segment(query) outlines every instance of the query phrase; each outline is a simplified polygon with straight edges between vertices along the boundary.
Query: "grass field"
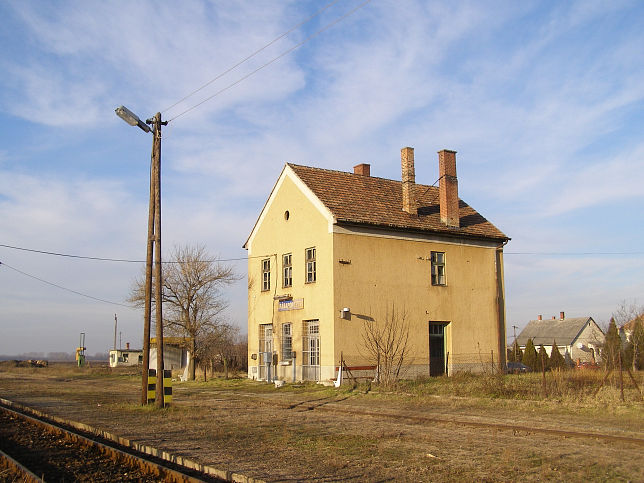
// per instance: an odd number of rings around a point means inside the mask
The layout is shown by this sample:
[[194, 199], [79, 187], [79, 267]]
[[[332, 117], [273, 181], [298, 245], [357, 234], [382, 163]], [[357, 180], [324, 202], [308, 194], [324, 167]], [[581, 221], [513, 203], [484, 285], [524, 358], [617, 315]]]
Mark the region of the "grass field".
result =
[[[365, 384], [336, 389], [313, 384], [287, 384], [281, 388], [240, 378], [225, 380], [216, 376], [208, 381], [174, 382], [172, 406], [164, 411], [138, 405], [141, 378], [136, 372], [93, 366], [86, 369], [57, 364], [44, 368], [0, 367], [0, 395], [72, 419], [220, 468], [271, 481], [461, 481], [466, 478], [481, 481], [644, 481], [644, 421], [642, 400], [634, 385], [625, 381], [625, 402], [621, 402], [618, 380], [610, 378], [596, 395], [604, 373], [592, 372], [547, 375], [545, 395], [541, 374], [494, 376], [465, 375], [404, 382], [386, 390]], [[642, 374], [636, 374], [637, 382], [642, 388]]]

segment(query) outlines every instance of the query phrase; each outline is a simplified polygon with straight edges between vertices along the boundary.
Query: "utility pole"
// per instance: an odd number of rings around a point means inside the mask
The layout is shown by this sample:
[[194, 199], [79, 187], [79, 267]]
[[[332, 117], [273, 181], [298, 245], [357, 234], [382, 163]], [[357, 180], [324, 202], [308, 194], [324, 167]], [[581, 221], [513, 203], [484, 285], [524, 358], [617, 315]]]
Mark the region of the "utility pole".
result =
[[154, 227], [155, 205], [156, 168], [155, 153], [155, 141], [153, 141], [150, 169], [150, 182], [149, 205], [148, 228], [146, 255], [145, 294], [144, 317], [143, 350], [142, 369], [142, 381], [141, 404], [146, 405], [147, 403], [149, 362], [150, 354], [151, 305], [152, 293], [152, 264], [154, 245]]
[[161, 126], [168, 123], [161, 121], [161, 113], [157, 112], [154, 118], [145, 122], [153, 125], [153, 133], [154, 135], [152, 157], [155, 168], [154, 213], [154, 241], [156, 245], [155, 258], [155, 274], [156, 278], [155, 291], [156, 329], [157, 355], [157, 372], [155, 402], [158, 408], [164, 408], [164, 390], [163, 386], [164, 378], [163, 335], [162, 300], [162, 280], [161, 257]]
[[512, 350], [514, 361], [516, 362], [518, 359], [517, 351], [518, 349], [516, 342], [516, 328], [518, 328], [518, 326], [514, 325], [511, 327], [513, 328], [514, 338], [513, 350]]
[[148, 228], [146, 255], [145, 294], [144, 317], [143, 350], [142, 369], [142, 381], [141, 404], [146, 406], [147, 402], [150, 345], [151, 313], [152, 285], [152, 264], [154, 245], [154, 226], [156, 199], [155, 197], [156, 177], [156, 167], [155, 150], [156, 142], [153, 140], [150, 168], [150, 182], [149, 205]]
[[161, 116], [159, 112], [152, 118], [148, 119], [144, 122], [135, 114], [124, 106], [119, 106], [115, 111], [118, 116], [132, 126], [137, 126], [146, 133], [153, 132], [153, 139], [150, 169], [150, 190], [147, 243], [144, 319], [141, 405], [147, 404], [148, 375], [149, 367], [152, 300], [153, 257], [154, 257], [155, 295], [157, 359], [157, 376], [155, 398], [157, 407], [164, 408], [163, 372], [164, 368], [163, 347], [162, 286], [161, 251], [161, 126], [169, 123], [161, 121]]
[[114, 338], [113, 349], [116, 350], [117, 330], [117, 314], [114, 314], [115, 325], [114, 328]]

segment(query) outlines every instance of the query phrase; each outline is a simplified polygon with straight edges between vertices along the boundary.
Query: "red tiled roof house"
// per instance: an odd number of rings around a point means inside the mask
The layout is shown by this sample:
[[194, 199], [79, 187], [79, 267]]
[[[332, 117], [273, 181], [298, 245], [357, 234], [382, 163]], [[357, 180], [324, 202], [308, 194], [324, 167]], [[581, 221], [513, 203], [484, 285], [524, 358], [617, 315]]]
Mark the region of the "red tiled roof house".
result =
[[248, 250], [248, 291], [249, 377], [254, 379], [321, 380], [335, 378], [341, 360], [356, 373], [378, 364], [364, 343], [367, 330], [388, 327], [395, 320], [409, 335], [400, 376], [436, 375], [505, 364], [505, 311], [503, 269], [503, 248], [509, 238], [459, 197], [455, 151], [439, 151], [439, 187], [416, 184], [413, 147], [401, 149], [402, 181], [372, 177], [369, 164], [358, 164], [351, 173], [286, 163], [244, 247]]

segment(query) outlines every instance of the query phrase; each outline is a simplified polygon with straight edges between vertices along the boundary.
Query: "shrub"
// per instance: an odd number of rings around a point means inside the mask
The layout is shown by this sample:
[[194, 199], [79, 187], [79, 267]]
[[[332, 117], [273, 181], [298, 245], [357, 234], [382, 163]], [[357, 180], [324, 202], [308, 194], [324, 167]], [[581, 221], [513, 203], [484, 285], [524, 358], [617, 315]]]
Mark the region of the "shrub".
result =
[[562, 369], [566, 367], [564, 358], [561, 354], [555, 341], [553, 341], [553, 345], [549, 362], [549, 367], [552, 369]]
[[549, 368], [549, 359], [547, 353], [544, 346], [541, 344], [539, 347], [537, 362], [537, 366], [534, 370], [540, 371], [545, 368]]
[[537, 353], [533, 343], [532, 339], [529, 339], [526, 344], [523, 355], [522, 359], [522, 363], [529, 367], [533, 371], [539, 370], [537, 366]]

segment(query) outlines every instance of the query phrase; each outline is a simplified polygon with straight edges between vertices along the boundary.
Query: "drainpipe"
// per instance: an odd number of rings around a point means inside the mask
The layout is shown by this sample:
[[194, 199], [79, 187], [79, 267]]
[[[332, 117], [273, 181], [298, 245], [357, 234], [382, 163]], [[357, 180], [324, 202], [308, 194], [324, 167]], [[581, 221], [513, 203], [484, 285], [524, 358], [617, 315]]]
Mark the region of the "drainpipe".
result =
[[499, 371], [502, 373], [506, 363], [506, 352], [505, 335], [506, 331], [505, 322], [505, 302], [504, 293], [502, 256], [504, 246], [510, 241], [506, 239], [495, 251], [496, 276], [497, 302], [497, 319], [498, 341], [499, 365]]

